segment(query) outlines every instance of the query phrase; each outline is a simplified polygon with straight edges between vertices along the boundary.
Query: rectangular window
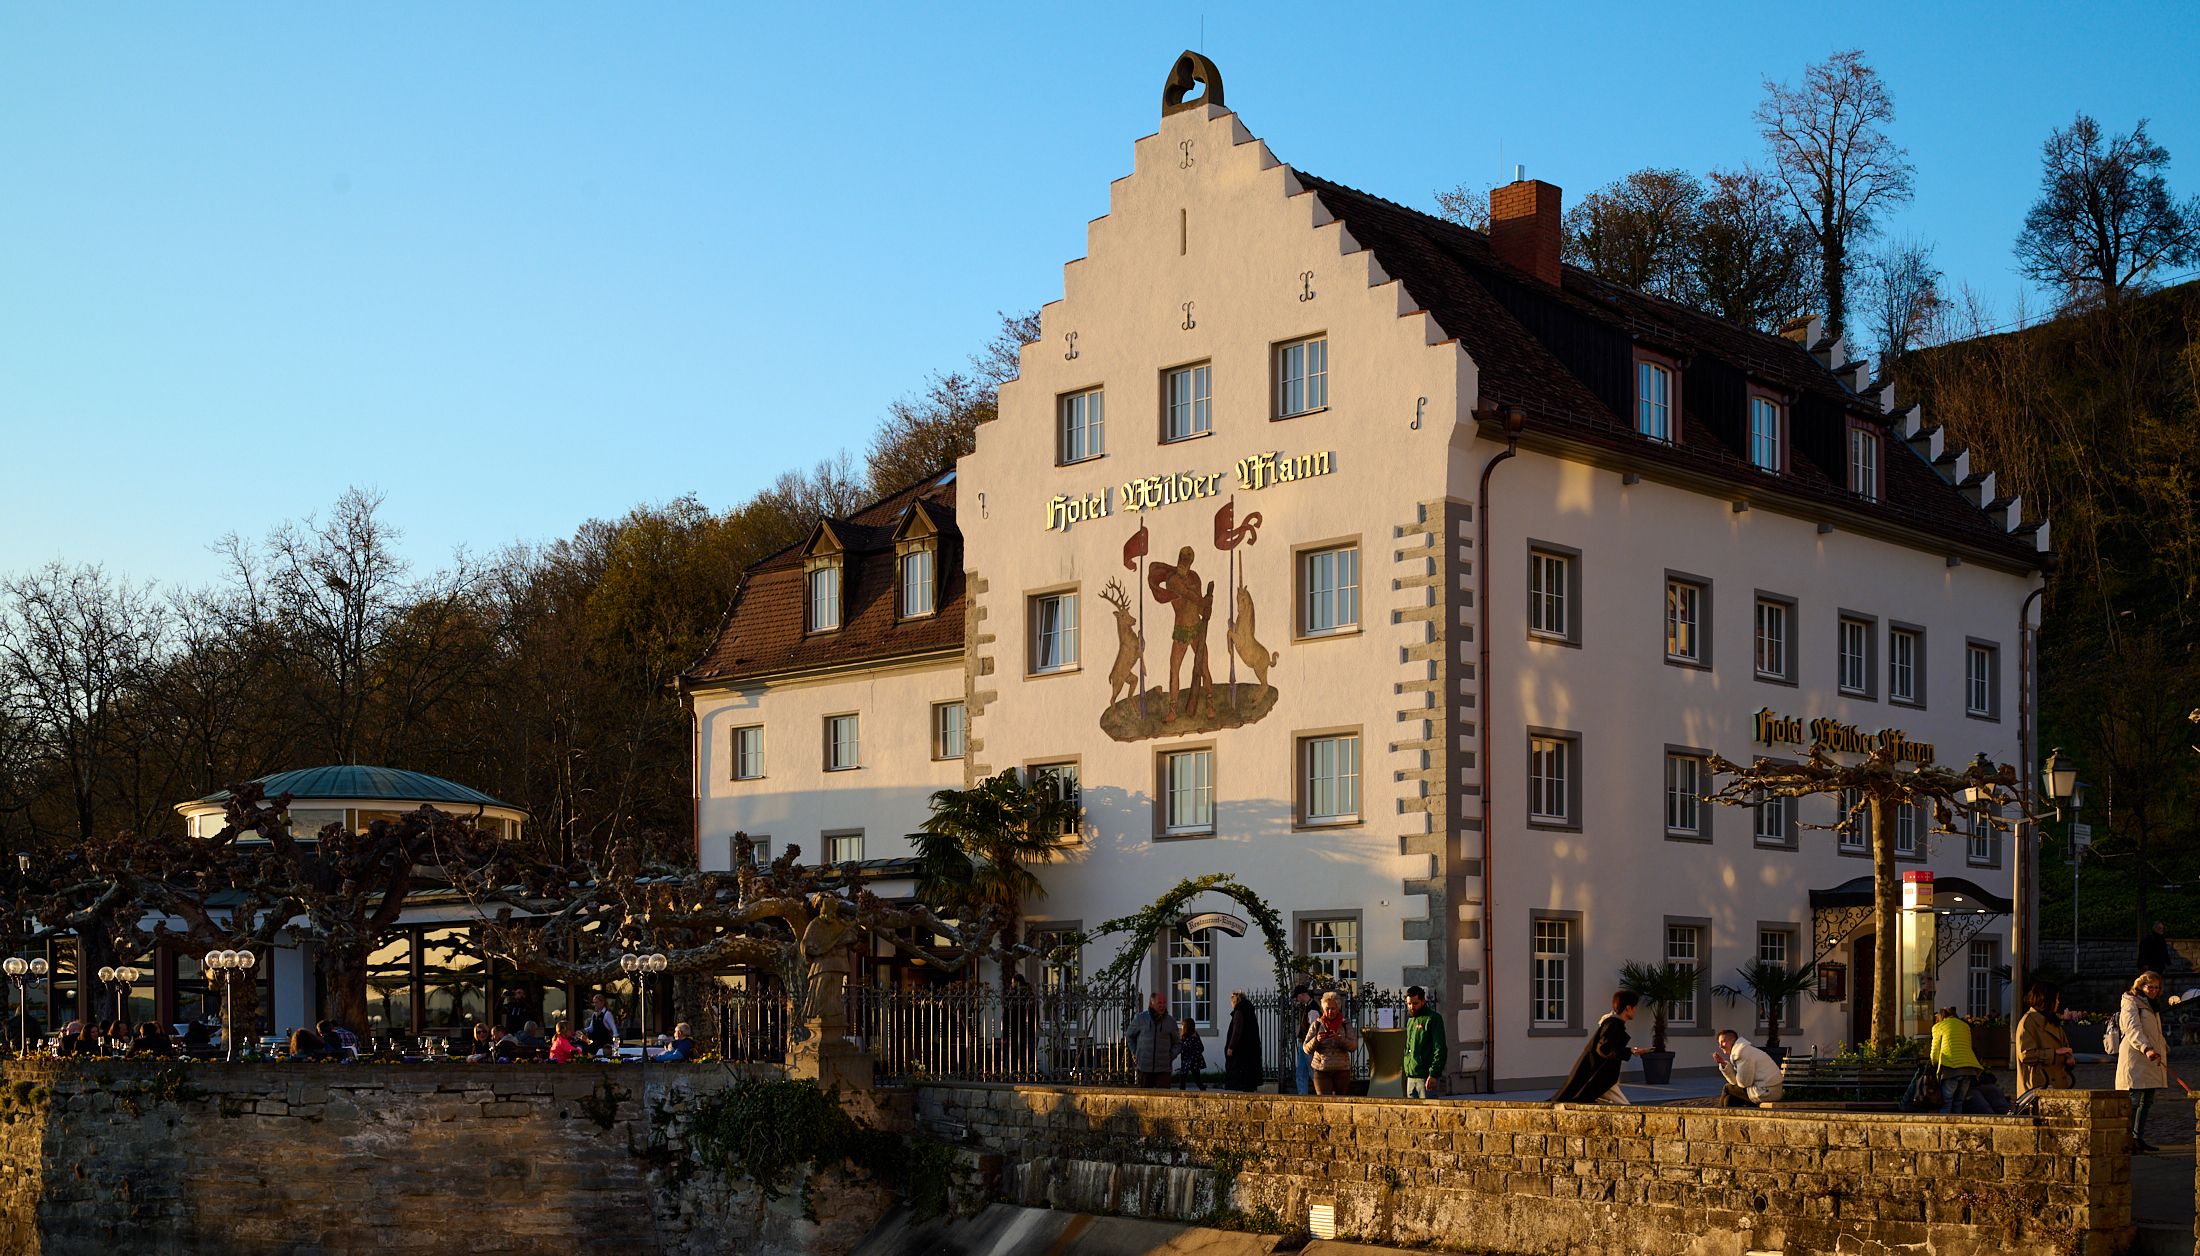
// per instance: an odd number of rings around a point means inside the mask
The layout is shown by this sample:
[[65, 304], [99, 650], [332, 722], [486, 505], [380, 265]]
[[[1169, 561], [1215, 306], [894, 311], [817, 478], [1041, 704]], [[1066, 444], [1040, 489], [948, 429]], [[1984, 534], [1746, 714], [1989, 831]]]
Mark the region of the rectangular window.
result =
[[1792, 665], [1793, 631], [1793, 606], [1787, 602], [1759, 597], [1755, 606], [1754, 666], [1758, 678], [1792, 682], [1795, 678]]
[[826, 866], [836, 866], [846, 863], [861, 863], [864, 858], [863, 832], [859, 830], [838, 831], [821, 834], [826, 856], [825, 861]]
[[1101, 456], [1104, 452], [1104, 396], [1101, 388], [1064, 395], [1059, 402], [1059, 462], [1067, 464]]
[[930, 615], [935, 612], [934, 548], [927, 544], [905, 550], [900, 557], [900, 617], [906, 619]]
[[1177, 441], [1211, 432], [1211, 372], [1208, 364], [1167, 371], [1164, 382], [1163, 441]]
[[860, 751], [859, 736], [859, 717], [854, 714], [828, 716], [825, 720], [825, 766], [827, 771], [850, 770], [859, 766]]
[[1967, 861], [1973, 866], [1999, 866], [1999, 829], [1995, 821], [1999, 809], [1982, 805], [1967, 810]]
[[1766, 796], [1753, 809], [1753, 840], [1757, 845], [1776, 847], [1792, 846], [1794, 842], [1794, 827], [1792, 823], [1795, 799], [1785, 796]]
[[1355, 917], [1315, 918], [1304, 921], [1302, 943], [1307, 958], [1331, 985], [1360, 980], [1360, 921]]
[[1921, 704], [1921, 686], [1922, 634], [1915, 629], [1892, 628], [1889, 635], [1888, 697], [1890, 701], [1911, 704]]
[[1672, 437], [1671, 410], [1671, 393], [1672, 373], [1665, 366], [1639, 360], [1636, 365], [1637, 374], [1638, 430], [1642, 435], [1661, 441], [1670, 441]]
[[1301, 595], [1299, 599], [1299, 633], [1303, 636], [1316, 636], [1356, 630], [1359, 625], [1358, 545], [1350, 544], [1301, 552], [1298, 561]]
[[1844, 616], [1839, 619], [1837, 633], [1838, 645], [1837, 678], [1840, 692], [1856, 696], [1869, 696], [1872, 671], [1870, 650], [1873, 626], [1867, 621]]
[[1896, 808], [1895, 819], [1894, 849], [1897, 857], [1918, 857], [1922, 855], [1923, 811], [1918, 805], [1910, 803], [1899, 803]]
[[1759, 469], [1776, 473], [1782, 470], [1782, 407], [1775, 401], [1760, 397], [1751, 397], [1749, 403], [1750, 426], [1749, 435], [1750, 461]]
[[1160, 757], [1163, 806], [1163, 832], [1167, 835], [1185, 835], [1211, 833], [1214, 828], [1213, 750], [1203, 749], [1164, 752]]
[[1561, 919], [1534, 919], [1533, 924], [1531, 1022], [1533, 1026], [1552, 1028], [1566, 1027], [1570, 1024], [1572, 939], [1573, 921]]
[[[1081, 950], [1074, 950], [1066, 953], [1060, 962], [1043, 958], [1039, 963], [1039, 993], [1046, 995], [1058, 995], [1082, 986], [1082, 965]], [[1068, 945], [1079, 931], [1076, 927], [1050, 923], [1047, 927], [1034, 929], [1030, 935], [1032, 947], [1045, 957]]]
[[1872, 820], [1870, 808], [1859, 791], [1845, 788], [1838, 793], [1837, 844], [1839, 850], [1846, 853], [1869, 852], [1872, 838]]
[[1666, 584], [1665, 651], [1668, 661], [1704, 666], [1708, 660], [1707, 643], [1705, 639], [1707, 591], [1705, 586], [1696, 582], [1668, 577]]
[[1310, 825], [1355, 822], [1360, 817], [1360, 738], [1355, 733], [1304, 737], [1300, 740], [1301, 822]]
[[757, 725], [732, 729], [732, 779], [741, 780], [760, 779], [764, 774], [763, 751], [763, 726]]
[[1073, 591], [1038, 595], [1030, 597], [1030, 671], [1035, 675], [1074, 669], [1079, 665], [1077, 594]]
[[[1693, 925], [1666, 925], [1665, 961], [1668, 965], [1685, 966], [1696, 970], [1700, 975], [1702, 968], [1702, 927]], [[1665, 1008], [1669, 1026], [1676, 1028], [1694, 1028], [1697, 1020], [1697, 997], [1693, 991], [1688, 998], [1671, 1002]]]
[[1998, 980], [1999, 951], [1998, 942], [1990, 939], [1975, 939], [1969, 942], [1967, 972], [1968, 1016], [1990, 1016], [1999, 1015]]
[[[1056, 796], [1081, 810], [1080, 766], [1075, 761], [1049, 764], [1036, 764], [1028, 769], [1028, 777], [1035, 784], [1043, 784], [1051, 788]], [[1081, 835], [1081, 825], [1077, 819], [1068, 820], [1060, 832], [1064, 840], [1076, 841]]]
[[1531, 550], [1529, 556], [1529, 631], [1536, 636], [1560, 640], [1572, 640], [1571, 595], [1573, 559], [1570, 555], [1542, 550]]
[[807, 574], [808, 631], [820, 632], [838, 629], [841, 621], [841, 569], [838, 559], [812, 565]]
[[1210, 929], [1191, 936], [1175, 933], [1170, 937], [1168, 955], [1171, 1015], [1178, 1020], [1190, 1019], [1198, 1029], [1209, 1029], [1213, 1023], [1213, 971], [1215, 930]]
[[1879, 479], [1878, 470], [1879, 438], [1876, 432], [1860, 427], [1852, 427], [1849, 432], [1849, 473], [1851, 490], [1867, 501], [1876, 501], [1879, 497]]
[[1574, 751], [1577, 743], [1573, 737], [1553, 735], [1531, 735], [1529, 742], [1529, 824], [1570, 826], [1576, 823], [1574, 799], [1575, 774]]
[[[1793, 970], [1793, 957], [1796, 949], [1795, 932], [1791, 929], [1759, 927], [1757, 957], [1760, 962], [1785, 970]], [[1797, 1026], [1800, 1010], [1800, 997], [1791, 997], [1785, 1000], [1781, 1013], [1782, 1026], [1791, 1029]]]
[[935, 703], [932, 709], [932, 730], [933, 758], [940, 760], [957, 760], [965, 757], [967, 748], [967, 711], [964, 702]]
[[1709, 837], [1704, 806], [1701, 796], [1705, 775], [1705, 759], [1699, 755], [1668, 751], [1665, 757], [1665, 831], [1668, 837], [1701, 840]]
[[1969, 641], [1966, 645], [1965, 688], [1967, 714], [1983, 718], [1998, 718], [1998, 649], [1991, 644]]
[[1327, 406], [1326, 337], [1315, 337], [1282, 345], [1276, 348], [1277, 411], [1278, 417], [1288, 417], [1323, 409]]

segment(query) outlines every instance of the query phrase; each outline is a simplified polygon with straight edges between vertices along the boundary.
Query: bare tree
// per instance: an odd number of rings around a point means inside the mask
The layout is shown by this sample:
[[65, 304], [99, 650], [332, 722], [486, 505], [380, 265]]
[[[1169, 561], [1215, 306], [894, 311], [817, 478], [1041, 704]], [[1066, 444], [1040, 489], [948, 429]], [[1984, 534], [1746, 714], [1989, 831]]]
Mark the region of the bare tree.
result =
[[1912, 239], [1895, 241], [1867, 256], [1860, 268], [1860, 296], [1865, 331], [1877, 349], [1881, 374], [1899, 365], [1913, 349], [1929, 341], [1950, 305], [1939, 290], [1943, 275], [1933, 260], [1934, 246]]
[[1732, 171], [1712, 171], [1698, 211], [1695, 233], [1689, 242], [1687, 303], [1726, 320], [1771, 332], [1808, 308], [1811, 283], [1809, 261], [1814, 243], [1809, 229], [1795, 216], [1782, 183], [1758, 169], [1746, 167]]
[[2098, 297], [2112, 304], [2130, 289], [2143, 290], [2160, 270], [2200, 256], [2200, 196], [2177, 202], [2167, 187], [2168, 150], [2148, 137], [2144, 118], [2128, 134], [2106, 138], [2097, 120], [2080, 112], [2069, 127], [2053, 131], [2043, 145], [2042, 194], [2029, 211], [2015, 248], [2025, 275], [2059, 290], [2074, 302]]
[[1490, 194], [1496, 185], [1487, 183], [1463, 183], [1446, 190], [1439, 190], [1434, 193], [1438, 216], [1447, 221], [1481, 232], [1487, 232], [1490, 224]]
[[970, 370], [934, 374], [921, 393], [894, 401], [873, 440], [867, 460], [867, 476], [872, 494], [882, 496], [947, 469], [974, 447], [976, 427], [997, 416], [999, 386], [1016, 375], [1021, 347], [1036, 340], [1039, 332], [1037, 311], [1018, 314], [1000, 313], [1001, 325], [984, 347], [970, 358]]
[[1566, 211], [1564, 228], [1565, 259], [1617, 284], [1670, 299], [1685, 300], [1689, 289], [1689, 257], [1705, 192], [1700, 180], [1683, 170], [1644, 168], [1589, 194]]
[[1881, 214], [1911, 199], [1914, 168], [1884, 129], [1894, 118], [1893, 97], [1861, 51], [1851, 49], [1806, 69], [1801, 86], [1764, 81], [1765, 97], [1754, 113], [1777, 173], [1818, 245], [1827, 328], [1836, 334], [1847, 327], [1849, 253], [1855, 244], [1871, 234]]

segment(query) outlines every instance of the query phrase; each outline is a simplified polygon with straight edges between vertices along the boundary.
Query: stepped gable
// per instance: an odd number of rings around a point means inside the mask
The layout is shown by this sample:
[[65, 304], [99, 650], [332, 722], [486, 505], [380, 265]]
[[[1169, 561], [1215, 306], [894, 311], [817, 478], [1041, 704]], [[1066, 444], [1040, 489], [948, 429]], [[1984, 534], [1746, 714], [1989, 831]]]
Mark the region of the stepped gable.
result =
[[[1292, 173], [1467, 351], [1479, 369], [1481, 399], [1490, 406], [1521, 405], [1536, 429], [1642, 461], [1731, 482], [1738, 496], [1778, 496], [1867, 515], [1932, 539], [1953, 541], [2029, 565], [2036, 564], [2046, 536], [2038, 525], [2021, 525], [2015, 502], [1965, 492], [1969, 469], [1938, 465], [1947, 455], [1918, 448], [1885, 405], [1892, 393], [1860, 393], [1870, 375], [1838, 339], [1827, 341], [1813, 318], [1799, 337], [1763, 333], [1605, 281], [1575, 266], [1563, 266], [1555, 286], [1501, 259], [1485, 234], [1294, 168]], [[1633, 426], [1633, 350], [1638, 345], [1682, 360], [1680, 442], [1646, 441]], [[1746, 460], [1746, 399], [1751, 382], [1790, 396], [1791, 466], [1775, 479]], [[1865, 501], [1845, 488], [1845, 426], [1853, 418], [1884, 429], [1880, 500]]]
[[[906, 487], [862, 507], [843, 518], [821, 520], [810, 536], [757, 562], [745, 572], [713, 645], [681, 677], [682, 688], [960, 650], [963, 643], [964, 594], [959, 533], [954, 523], [955, 473], [949, 470]], [[935, 614], [908, 620], [899, 619], [895, 538], [919, 507], [938, 535], [935, 565]], [[822, 530], [837, 542], [843, 556], [843, 624], [837, 631], [805, 633], [805, 555]]]

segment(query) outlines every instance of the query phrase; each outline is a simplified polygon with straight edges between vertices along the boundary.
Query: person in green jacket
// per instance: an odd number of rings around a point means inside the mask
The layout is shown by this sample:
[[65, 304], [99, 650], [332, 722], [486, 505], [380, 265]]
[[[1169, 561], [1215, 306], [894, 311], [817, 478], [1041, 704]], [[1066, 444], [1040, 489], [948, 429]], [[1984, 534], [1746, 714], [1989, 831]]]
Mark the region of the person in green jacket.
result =
[[1442, 1017], [1427, 1004], [1424, 988], [1416, 985], [1408, 988], [1406, 994], [1407, 1011], [1403, 1069], [1405, 1078], [1405, 1093], [1408, 1098], [1430, 1098], [1432, 1087], [1440, 1094], [1448, 1050]]

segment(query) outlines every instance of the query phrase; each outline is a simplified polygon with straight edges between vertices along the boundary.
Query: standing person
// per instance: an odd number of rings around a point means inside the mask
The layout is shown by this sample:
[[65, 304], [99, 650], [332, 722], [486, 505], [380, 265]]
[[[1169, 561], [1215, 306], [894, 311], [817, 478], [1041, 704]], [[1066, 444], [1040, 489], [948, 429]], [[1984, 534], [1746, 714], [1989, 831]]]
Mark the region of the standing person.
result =
[[1443, 1019], [1427, 1004], [1425, 990], [1417, 985], [1408, 987], [1406, 994], [1407, 1011], [1403, 1066], [1405, 1094], [1408, 1099], [1441, 1098], [1448, 1047]]
[[1724, 1107], [1753, 1107], [1762, 1103], [1779, 1101], [1784, 1091], [1784, 1075], [1779, 1064], [1764, 1050], [1743, 1040], [1735, 1030], [1723, 1029], [1716, 1036], [1718, 1047], [1713, 1053], [1713, 1061], [1725, 1083], [1720, 1103]]
[[1618, 1083], [1622, 1066], [1632, 1057], [1646, 1054], [1648, 1048], [1630, 1047], [1627, 1025], [1637, 1013], [1641, 997], [1632, 991], [1619, 991], [1612, 994], [1612, 1010], [1601, 1017], [1566, 1080], [1550, 1099], [1554, 1103], [1603, 1103], [1624, 1104], [1628, 1102]]
[[2035, 1090], [2071, 1088], [2075, 1054], [2062, 1023], [2059, 992], [2051, 983], [2034, 983], [2025, 996], [2028, 1008], [2017, 1024], [2015, 1065], [2017, 1094], [2019, 1099]]
[[1134, 1015], [1126, 1036], [1133, 1071], [1137, 1074], [1137, 1085], [1146, 1088], [1167, 1088], [1180, 1034], [1177, 1025], [1169, 1013], [1166, 994], [1156, 992], [1150, 996], [1148, 1008]]
[[1263, 1067], [1262, 1042], [1257, 1015], [1249, 999], [1242, 991], [1231, 994], [1231, 1013], [1225, 1039], [1225, 1087], [1234, 1091], [1251, 1092], [1259, 1090], [1262, 1083]]
[[1940, 1083], [1942, 1102], [1940, 1111], [1945, 1114], [1963, 1113], [1974, 1081], [1984, 1070], [1972, 1048], [1972, 1037], [1968, 1023], [1951, 1006], [1940, 1008], [1930, 1038], [1929, 1060]]
[[605, 995], [599, 991], [592, 996], [590, 1010], [584, 1023], [584, 1033], [593, 1054], [616, 1053], [620, 1037], [618, 1023]]
[[501, 1009], [501, 1019], [507, 1034], [516, 1035], [521, 1033], [525, 1024], [534, 1018], [526, 990], [518, 985], [506, 988]]
[[1303, 1042], [1311, 1067], [1314, 1093], [1318, 1095], [1345, 1095], [1351, 1093], [1352, 1055], [1360, 1046], [1361, 1038], [1357, 1027], [1346, 1019], [1343, 996], [1332, 989], [1324, 993], [1321, 1000], [1319, 1016], [1311, 1022]]
[[1291, 1049], [1296, 1094], [1312, 1094], [1311, 1059], [1302, 1044], [1317, 1014], [1309, 987], [1303, 983], [1293, 989], [1290, 1002], [1278, 1019], [1283, 1023], [1282, 1032]]
[[2166, 976], [2171, 968], [2172, 956], [2166, 935], [2166, 923], [2158, 920], [2153, 923], [2151, 931], [2142, 937], [2138, 951], [2139, 970]]
[[1203, 1040], [1193, 1020], [1188, 1017], [1182, 1019], [1179, 1029], [1176, 1070], [1177, 1089], [1183, 1090], [1195, 1085], [1200, 1091], [1205, 1089], [1203, 1077], [1207, 1065]]
[[2152, 1004], [2162, 993], [2162, 979], [2154, 972], [2143, 972], [2122, 997], [2118, 1017], [2120, 1039], [2114, 1086], [2132, 1093], [2131, 1145], [2134, 1151], [2150, 1152], [2157, 1149], [2143, 1138], [2145, 1122], [2151, 1110], [2155, 1090], [2167, 1083], [2166, 1055], [2167, 1047], [2158, 1013]]

